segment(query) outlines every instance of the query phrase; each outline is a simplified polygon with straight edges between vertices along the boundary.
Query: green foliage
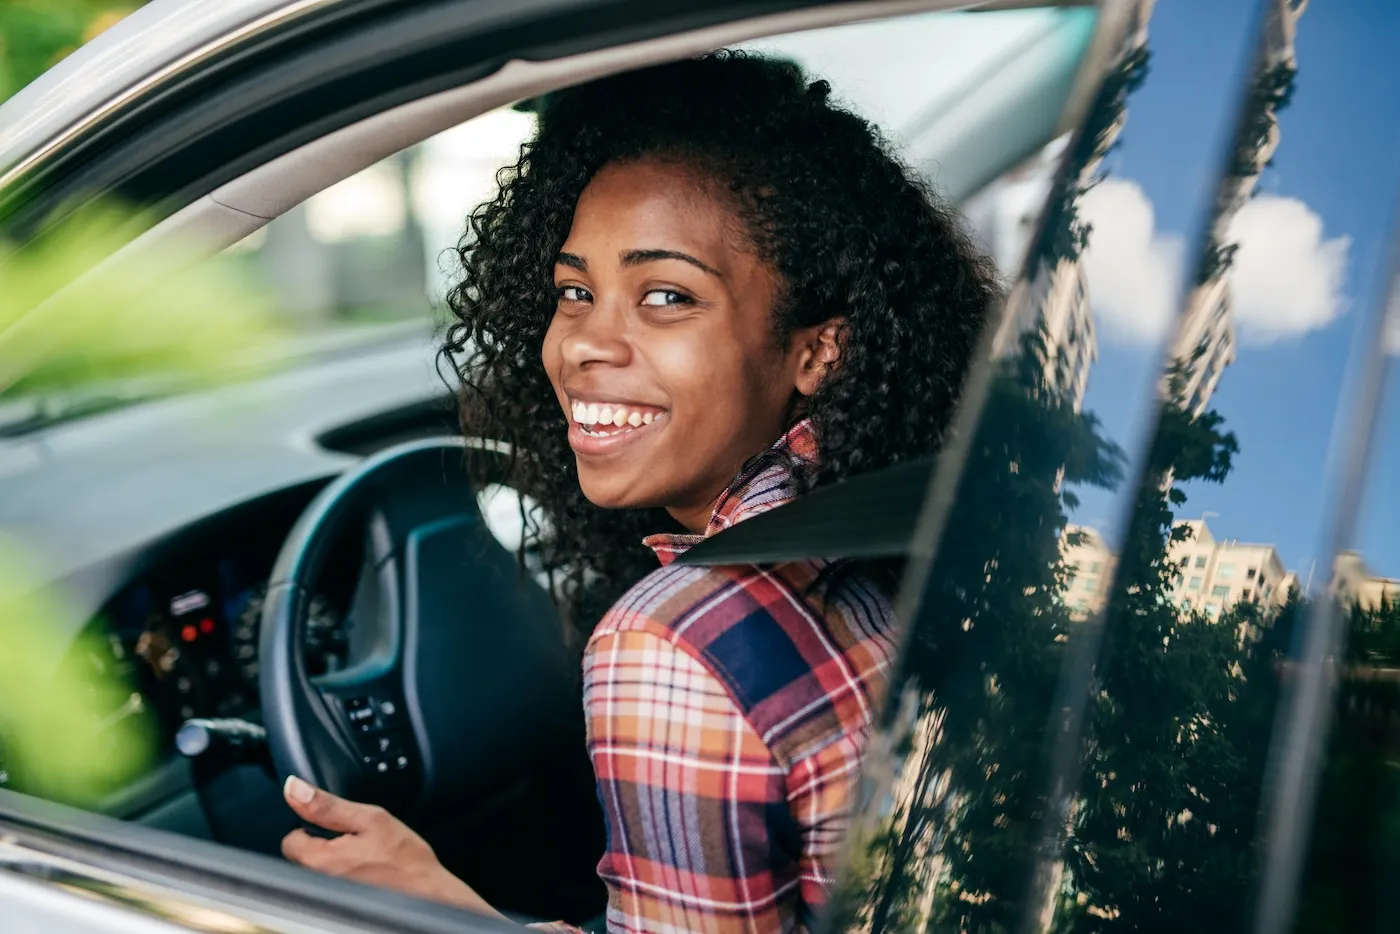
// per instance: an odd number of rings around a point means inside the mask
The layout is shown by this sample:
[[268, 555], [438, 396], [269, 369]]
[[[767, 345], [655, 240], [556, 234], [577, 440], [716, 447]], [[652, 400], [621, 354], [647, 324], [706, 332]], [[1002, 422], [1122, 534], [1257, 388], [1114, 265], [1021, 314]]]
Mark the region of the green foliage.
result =
[[[278, 332], [271, 325], [270, 304], [224, 262], [143, 250], [103, 265], [147, 227], [144, 218], [110, 208], [81, 211], [22, 248], [0, 245], [0, 405], [44, 403], [105, 388], [110, 392], [175, 391], [266, 371]], [[0, 755], [17, 788], [87, 806], [150, 766], [156, 736], [130, 685], [95, 663], [111, 656], [110, 645], [73, 646], [74, 624], [83, 622], [48, 584], [35, 556], [16, 543], [0, 540]]]
[[22, 88], [94, 35], [140, 5], [142, 0], [0, 0], [0, 102]]
[[113, 208], [93, 208], [78, 213], [40, 239], [19, 248], [0, 243], [0, 352], [0, 399], [71, 392], [100, 385], [146, 383], [167, 390], [210, 384], [259, 370], [260, 356], [277, 338], [271, 301], [226, 261], [152, 253], [128, 254], [120, 262], [104, 263], [149, 226], [143, 217]]
[[10, 787], [72, 804], [89, 806], [152, 766], [156, 754], [157, 732], [149, 713], [131, 703], [132, 688], [93, 662], [111, 654], [109, 646], [72, 645], [68, 624], [74, 617], [54, 594], [41, 587], [42, 576], [16, 544], [0, 539], [0, 666], [0, 760], [13, 779]]

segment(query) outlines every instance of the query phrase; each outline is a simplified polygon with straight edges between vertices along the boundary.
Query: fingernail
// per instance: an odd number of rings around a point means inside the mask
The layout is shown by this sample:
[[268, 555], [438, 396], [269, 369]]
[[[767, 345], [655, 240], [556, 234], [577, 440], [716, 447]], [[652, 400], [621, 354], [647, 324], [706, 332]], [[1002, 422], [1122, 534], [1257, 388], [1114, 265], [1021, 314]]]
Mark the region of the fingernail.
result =
[[314, 799], [315, 789], [308, 783], [293, 774], [287, 778], [284, 787], [284, 792], [286, 796], [295, 801], [304, 804], [308, 804]]

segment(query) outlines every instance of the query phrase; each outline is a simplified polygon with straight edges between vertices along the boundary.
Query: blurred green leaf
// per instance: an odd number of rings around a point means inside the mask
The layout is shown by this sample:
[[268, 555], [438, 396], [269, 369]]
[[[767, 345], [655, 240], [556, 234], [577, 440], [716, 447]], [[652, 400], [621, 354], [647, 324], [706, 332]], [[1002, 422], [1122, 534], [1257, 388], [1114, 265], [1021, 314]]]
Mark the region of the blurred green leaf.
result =
[[81, 210], [39, 239], [20, 248], [0, 246], [0, 400], [144, 380], [147, 394], [212, 385], [262, 370], [268, 358], [266, 352], [280, 338], [271, 300], [229, 257], [200, 258], [196, 248], [185, 254], [145, 249], [113, 256], [150, 226], [143, 216], [108, 206]]
[[46, 71], [72, 51], [141, 5], [141, 0], [0, 0], [0, 101], [11, 95]]
[[155, 723], [139, 694], [101, 661], [112, 657], [110, 646], [74, 641], [70, 626], [75, 616], [65, 609], [59, 597], [40, 586], [42, 574], [17, 544], [0, 538], [0, 752], [12, 788], [74, 805], [89, 806], [155, 765], [158, 737]]

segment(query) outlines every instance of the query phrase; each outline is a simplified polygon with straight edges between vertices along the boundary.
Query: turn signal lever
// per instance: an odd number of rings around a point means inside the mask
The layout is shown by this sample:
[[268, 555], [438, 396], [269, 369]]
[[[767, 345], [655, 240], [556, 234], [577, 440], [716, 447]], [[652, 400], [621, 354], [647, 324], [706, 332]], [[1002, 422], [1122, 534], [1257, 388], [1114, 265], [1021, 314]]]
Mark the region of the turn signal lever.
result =
[[186, 757], [193, 759], [202, 757], [241, 760], [258, 759], [266, 756], [267, 742], [265, 727], [240, 719], [191, 719], [184, 722], [176, 733], [175, 742], [178, 751]]

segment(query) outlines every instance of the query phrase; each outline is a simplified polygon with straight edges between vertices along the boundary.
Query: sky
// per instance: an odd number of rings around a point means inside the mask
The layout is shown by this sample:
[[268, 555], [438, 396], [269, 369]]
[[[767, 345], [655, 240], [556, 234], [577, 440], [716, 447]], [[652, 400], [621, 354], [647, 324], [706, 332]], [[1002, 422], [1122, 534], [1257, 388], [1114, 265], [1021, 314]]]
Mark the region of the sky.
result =
[[[1391, 221], [1400, 182], [1400, 65], [1392, 50], [1400, 34], [1400, 5], [1390, 0], [1314, 0], [1300, 18], [1295, 46], [1298, 69], [1292, 101], [1279, 115], [1282, 142], [1254, 197], [1232, 221], [1231, 236], [1241, 244], [1230, 275], [1240, 348], [1212, 401], [1240, 442], [1233, 470], [1223, 485], [1189, 483], [1179, 518], [1205, 517], [1215, 537], [1274, 544], [1285, 564], [1306, 578], [1322, 542], [1324, 513], [1330, 497], [1334, 427], [1343, 399], [1350, 397], [1364, 321], [1383, 291]], [[1187, 266], [1227, 135], [1252, 4], [1233, 0], [1158, 0], [1149, 29], [1151, 68], [1147, 82], [1128, 100], [1128, 125], [1107, 164], [1109, 178], [1085, 198], [1084, 211], [1095, 225], [1086, 261], [1100, 345], [1085, 404], [1125, 449], [1136, 450], [1148, 421], [1147, 397], [1175, 305], [1171, 290]], [[1400, 577], [1400, 440], [1400, 389], [1392, 384], [1363, 509], [1359, 546], [1374, 571]], [[1089, 493], [1073, 519], [1103, 528], [1122, 522], [1122, 497]]]

